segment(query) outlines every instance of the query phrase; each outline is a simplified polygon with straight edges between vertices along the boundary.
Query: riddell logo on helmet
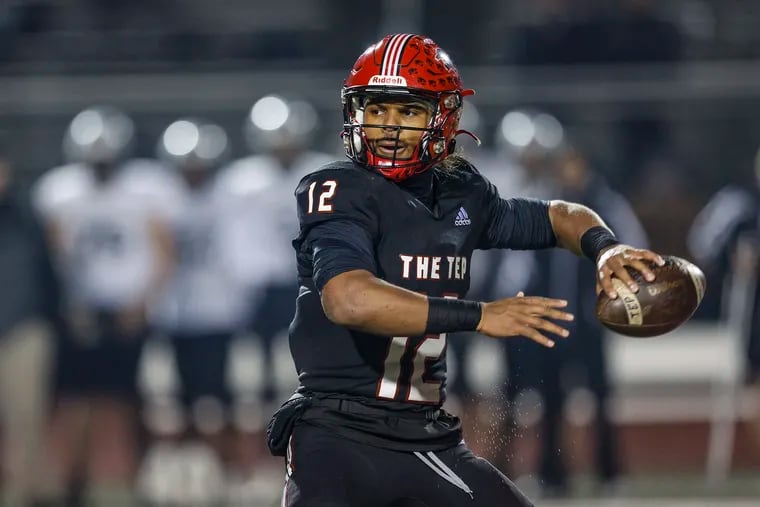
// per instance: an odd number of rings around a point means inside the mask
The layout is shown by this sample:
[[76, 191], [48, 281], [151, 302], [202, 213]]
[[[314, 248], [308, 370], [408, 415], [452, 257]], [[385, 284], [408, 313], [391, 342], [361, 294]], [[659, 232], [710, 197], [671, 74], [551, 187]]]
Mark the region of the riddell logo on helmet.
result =
[[406, 87], [407, 83], [405, 78], [401, 76], [375, 75], [369, 79], [369, 85], [381, 85], [398, 86], [402, 86]]

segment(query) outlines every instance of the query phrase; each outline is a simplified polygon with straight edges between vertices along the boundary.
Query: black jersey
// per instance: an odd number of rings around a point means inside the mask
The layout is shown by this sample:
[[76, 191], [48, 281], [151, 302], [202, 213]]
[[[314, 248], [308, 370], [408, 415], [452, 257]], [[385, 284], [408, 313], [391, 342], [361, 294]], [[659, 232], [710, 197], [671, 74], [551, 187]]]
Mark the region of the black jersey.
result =
[[[444, 403], [446, 380], [446, 334], [434, 334], [423, 336], [377, 336], [348, 329], [332, 323], [324, 314], [315, 277], [313, 238], [333, 224], [344, 224], [366, 244], [371, 244], [371, 258], [362, 266], [389, 283], [430, 296], [460, 298], [465, 296], [469, 287], [470, 257], [475, 248], [542, 248], [554, 245], [546, 202], [523, 199], [502, 200], [493, 185], [465, 162], [456, 170], [432, 169], [432, 199], [421, 200], [401, 186], [348, 160], [331, 164], [303, 179], [296, 190], [301, 231], [294, 244], [297, 253], [300, 290], [295, 317], [290, 329], [290, 345], [302, 388], [309, 392], [334, 394], [361, 400], [390, 409], [437, 409]], [[357, 238], [346, 238], [349, 243]]]

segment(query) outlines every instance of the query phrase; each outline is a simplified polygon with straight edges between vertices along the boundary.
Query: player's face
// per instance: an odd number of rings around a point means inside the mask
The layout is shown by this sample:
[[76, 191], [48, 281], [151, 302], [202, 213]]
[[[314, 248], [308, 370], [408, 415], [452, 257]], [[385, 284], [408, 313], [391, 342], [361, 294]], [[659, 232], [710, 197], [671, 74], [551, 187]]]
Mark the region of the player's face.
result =
[[386, 158], [407, 159], [411, 158], [425, 130], [412, 130], [408, 127], [423, 129], [427, 126], [432, 114], [432, 107], [424, 102], [379, 102], [369, 104], [365, 107], [363, 123], [367, 125], [381, 125], [385, 127], [365, 127], [365, 134], [370, 148], [376, 155]]

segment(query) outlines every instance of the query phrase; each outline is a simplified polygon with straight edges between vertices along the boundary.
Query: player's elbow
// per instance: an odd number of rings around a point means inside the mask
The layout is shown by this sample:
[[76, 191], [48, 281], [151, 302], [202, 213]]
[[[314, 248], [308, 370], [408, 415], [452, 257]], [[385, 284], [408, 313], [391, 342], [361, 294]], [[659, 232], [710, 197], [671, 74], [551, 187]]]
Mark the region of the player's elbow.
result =
[[361, 307], [354, 302], [350, 301], [344, 297], [333, 297], [331, 296], [325, 297], [323, 293], [322, 303], [325, 314], [330, 321], [337, 325], [352, 328], [360, 327], [362, 323], [366, 320], [363, 316]]
[[321, 298], [323, 309], [328, 319], [337, 325], [354, 328], [361, 328], [370, 318], [370, 310], [366, 296], [368, 279], [372, 277], [371, 273], [362, 271], [351, 271], [336, 276], [328, 281], [323, 288]]

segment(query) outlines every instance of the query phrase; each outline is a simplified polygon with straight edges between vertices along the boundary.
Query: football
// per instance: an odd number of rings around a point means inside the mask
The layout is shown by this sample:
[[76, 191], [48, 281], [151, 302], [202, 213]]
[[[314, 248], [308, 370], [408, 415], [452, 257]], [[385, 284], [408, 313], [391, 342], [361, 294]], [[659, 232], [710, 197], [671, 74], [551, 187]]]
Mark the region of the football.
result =
[[597, 318], [606, 327], [620, 334], [635, 337], [653, 337], [669, 332], [687, 321], [693, 314], [701, 302], [706, 286], [704, 274], [697, 266], [683, 259], [673, 256], [663, 256], [666, 263], [662, 266], [654, 266], [655, 281], [651, 282], [646, 281], [641, 273], [630, 268], [629, 272], [639, 287], [638, 293], [632, 292], [623, 282], [616, 278], [611, 279], [619, 297], [613, 300], [603, 291], [597, 296], [596, 307]]

